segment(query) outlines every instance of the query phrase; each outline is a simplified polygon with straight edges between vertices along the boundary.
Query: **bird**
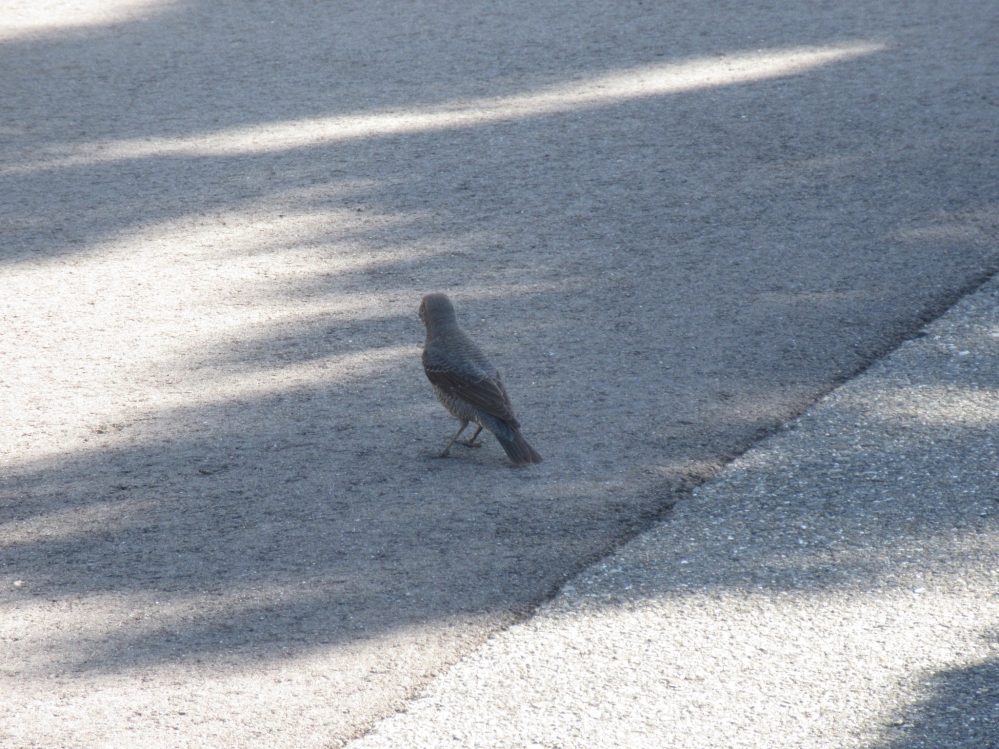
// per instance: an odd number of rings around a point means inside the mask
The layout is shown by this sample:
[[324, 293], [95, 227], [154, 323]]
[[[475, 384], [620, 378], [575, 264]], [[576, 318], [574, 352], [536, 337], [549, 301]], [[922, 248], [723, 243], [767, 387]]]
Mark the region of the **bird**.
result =
[[470, 439], [458, 443], [470, 447], [482, 446], [476, 439], [484, 428], [497, 439], [513, 465], [518, 467], [541, 463], [543, 458], [521, 435], [520, 426], [498, 371], [482, 351], [459, 326], [453, 304], [445, 293], [431, 293], [422, 298], [418, 314], [426, 328], [426, 338], [422, 359], [425, 373], [437, 398], [460, 423], [459, 428], [439, 456], [447, 457], [452, 446], [471, 421], [479, 427]]

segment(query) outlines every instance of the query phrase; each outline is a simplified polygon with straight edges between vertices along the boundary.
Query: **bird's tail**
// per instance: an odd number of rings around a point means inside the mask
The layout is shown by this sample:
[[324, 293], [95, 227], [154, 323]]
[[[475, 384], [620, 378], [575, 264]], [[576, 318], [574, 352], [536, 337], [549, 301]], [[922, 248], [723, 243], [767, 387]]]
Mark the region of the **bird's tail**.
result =
[[496, 433], [494, 434], [515, 467], [542, 463], [542, 457], [535, 449], [530, 446], [517, 429], [510, 429], [512, 436]]
[[519, 429], [508, 422], [502, 421], [489, 414], [478, 411], [478, 422], [486, 429], [493, 434], [503, 448], [514, 466], [523, 466], [541, 463], [542, 459], [541, 455], [529, 445], [520, 433]]

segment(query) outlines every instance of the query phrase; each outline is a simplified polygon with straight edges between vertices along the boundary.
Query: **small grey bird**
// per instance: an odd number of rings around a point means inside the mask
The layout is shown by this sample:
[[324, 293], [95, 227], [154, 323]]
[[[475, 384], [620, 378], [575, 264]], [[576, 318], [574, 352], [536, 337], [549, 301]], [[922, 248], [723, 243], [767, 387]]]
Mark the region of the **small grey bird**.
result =
[[440, 457], [446, 457], [451, 447], [471, 421], [479, 426], [472, 438], [461, 443], [470, 447], [481, 446], [474, 440], [484, 428], [495, 436], [515, 467], [541, 463], [543, 458], [524, 440], [519, 430], [520, 426], [498, 372], [482, 351], [459, 327], [452, 301], [444, 293], [433, 293], [423, 297], [418, 313], [426, 327], [427, 335], [422, 358], [425, 371], [437, 398], [460, 423], [459, 428], [442, 452]]

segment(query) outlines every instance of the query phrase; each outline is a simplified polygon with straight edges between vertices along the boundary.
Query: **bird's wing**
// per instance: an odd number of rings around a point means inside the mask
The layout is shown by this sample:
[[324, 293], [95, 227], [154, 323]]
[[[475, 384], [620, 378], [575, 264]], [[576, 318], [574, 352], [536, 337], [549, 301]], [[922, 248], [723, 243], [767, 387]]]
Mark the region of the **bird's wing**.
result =
[[442, 366], [430, 363], [425, 363], [426, 374], [431, 383], [445, 392], [452, 394], [468, 403], [474, 407], [508, 423], [515, 427], [519, 425], [514, 415], [511, 403], [501, 381], [486, 376], [478, 377], [469, 377]]

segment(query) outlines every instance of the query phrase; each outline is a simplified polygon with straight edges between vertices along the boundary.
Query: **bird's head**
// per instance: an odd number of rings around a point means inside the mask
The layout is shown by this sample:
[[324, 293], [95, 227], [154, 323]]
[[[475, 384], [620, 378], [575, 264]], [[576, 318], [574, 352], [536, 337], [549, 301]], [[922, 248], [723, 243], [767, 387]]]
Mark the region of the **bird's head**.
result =
[[425, 296], [422, 300], [419, 309], [419, 316], [425, 325], [429, 328], [431, 324], [437, 324], [448, 321], [456, 321], [456, 317], [454, 307], [451, 301], [447, 295], [442, 293], [433, 293]]

